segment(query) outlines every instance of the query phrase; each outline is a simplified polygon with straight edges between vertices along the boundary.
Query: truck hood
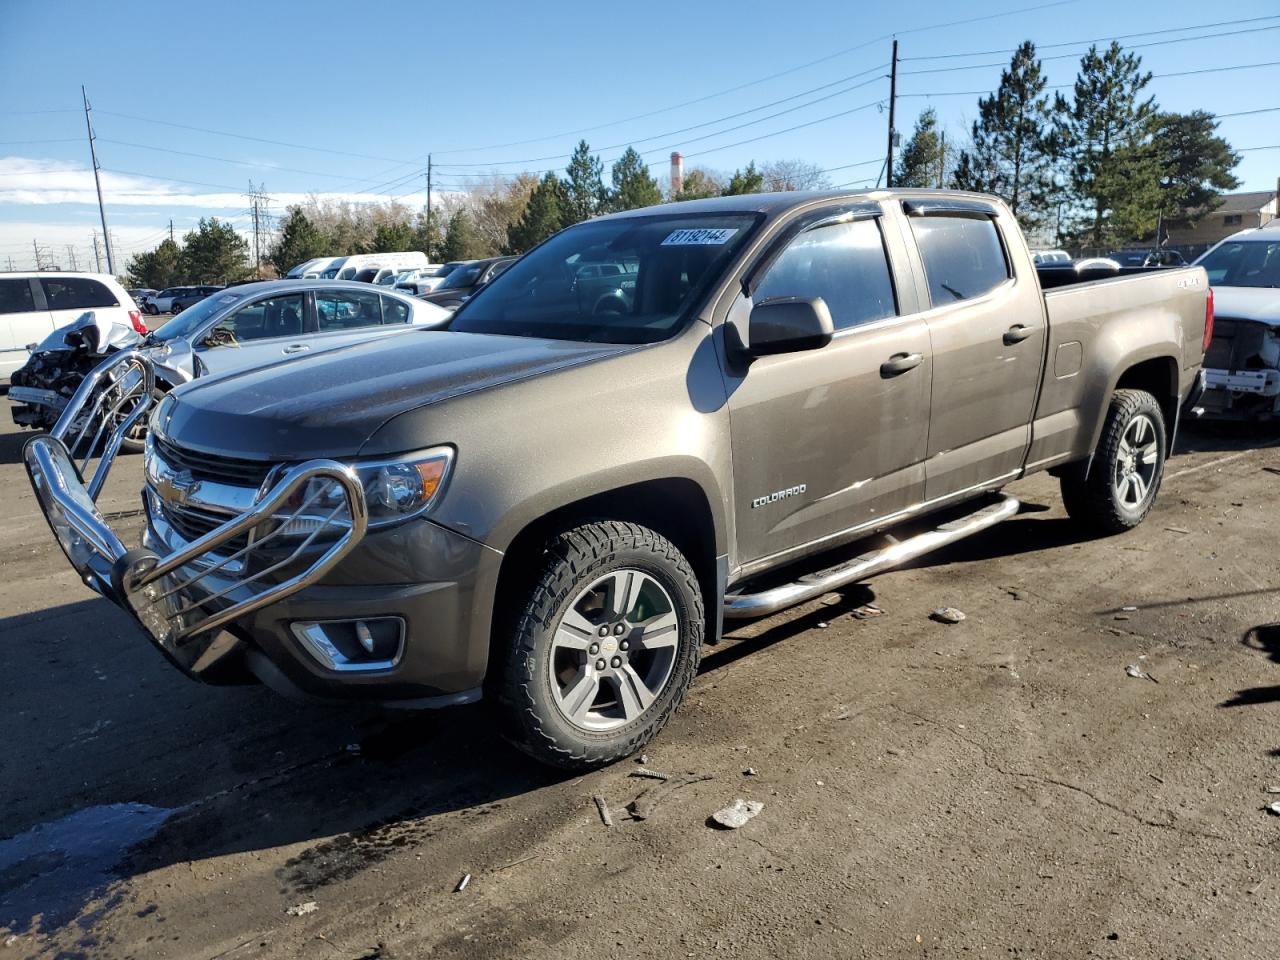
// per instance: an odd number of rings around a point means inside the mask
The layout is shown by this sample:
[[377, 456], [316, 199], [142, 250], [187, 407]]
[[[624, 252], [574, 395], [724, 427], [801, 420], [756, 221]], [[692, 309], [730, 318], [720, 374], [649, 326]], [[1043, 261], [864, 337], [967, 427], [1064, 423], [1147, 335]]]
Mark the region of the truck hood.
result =
[[1280, 288], [1213, 286], [1215, 315], [1229, 318], [1259, 322], [1272, 327], [1280, 327]]
[[441, 331], [423, 331], [371, 341], [207, 380], [200, 379], [176, 389], [160, 407], [155, 427], [181, 447], [230, 457], [284, 461], [324, 457], [344, 458], [356, 455], [367, 439], [387, 420], [419, 407], [626, 351], [631, 347]]

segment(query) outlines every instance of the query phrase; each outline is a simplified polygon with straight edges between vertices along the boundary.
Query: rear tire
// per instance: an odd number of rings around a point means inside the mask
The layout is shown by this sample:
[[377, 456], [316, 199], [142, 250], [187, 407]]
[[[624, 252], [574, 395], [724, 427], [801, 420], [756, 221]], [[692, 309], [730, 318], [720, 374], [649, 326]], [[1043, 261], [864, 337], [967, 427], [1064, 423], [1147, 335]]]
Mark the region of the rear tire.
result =
[[662, 729], [685, 695], [698, 669], [706, 618], [699, 583], [687, 560], [670, 542], [652, 530], [630, 523], [604, 520], [570, 529], [550, 540], [541, 557], [541, 571], [516, 602], [523, 603], [502, 674], [498, 702], [503, 710], [503, 734], [518, 748], [542, 762], [565, 769], [585, 770], [613, 762], [641, 749]]
[[1060, 481], [1063, 503], [1071, 518], [1095, 531], [1106, 534], [1120, 533], [1137, 526], [1146, 516], [1154, 504], [1162, 478], [1167, 454], [1167, 436], [1163, 413], [1156, 397], [1143, 390], [1123, 389], [1115, 392], [1087, 477], [1083, 465], [1063, 475]]

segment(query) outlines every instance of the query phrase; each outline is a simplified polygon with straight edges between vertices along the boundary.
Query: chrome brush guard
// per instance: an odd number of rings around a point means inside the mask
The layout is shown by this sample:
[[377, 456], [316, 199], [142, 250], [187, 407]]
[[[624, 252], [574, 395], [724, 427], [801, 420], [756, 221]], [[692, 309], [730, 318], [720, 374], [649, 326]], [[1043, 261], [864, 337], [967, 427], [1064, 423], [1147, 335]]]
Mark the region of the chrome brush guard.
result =
[[[361, 484], [351, 469], [333, 460], [313, 460], [284, 470], [252, 507], [183, 547], [163, 556], [146, 549], [128, 549], [95, 505], [125, 434], [146, 414], [153, 402], [155, 377], [151, 359], [137, 350], [112, 355], [87, 376], [49, 435], [32, 438], [24, 447], [24, 459], [38, 502], [68, 560], [88, 586], [132, 613], [160, 648], [181, 668], [190, 672], [206, 646], [195, 642], [238, 618], [291, 595], [320, 579], [360, 542], [367, 529], [367, 512]], [[311, 532], [289, 536], [293, 524]]]

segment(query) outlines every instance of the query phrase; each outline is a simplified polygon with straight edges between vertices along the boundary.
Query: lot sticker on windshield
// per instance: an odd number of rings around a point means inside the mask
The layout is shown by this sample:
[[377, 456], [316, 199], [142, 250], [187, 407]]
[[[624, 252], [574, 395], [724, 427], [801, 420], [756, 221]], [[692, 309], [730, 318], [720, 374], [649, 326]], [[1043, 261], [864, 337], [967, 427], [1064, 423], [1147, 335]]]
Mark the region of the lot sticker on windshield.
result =
[[222, 304], [228, 304], [236, 302], [239, 298], [237, 295], [224, 295], [218, 299], [217, 303]]
[[663, 246], [676, 245], [723, 245], [738, 232], [738, 228], [699, 228], [695, 229], [677, 229], [661, 242]]

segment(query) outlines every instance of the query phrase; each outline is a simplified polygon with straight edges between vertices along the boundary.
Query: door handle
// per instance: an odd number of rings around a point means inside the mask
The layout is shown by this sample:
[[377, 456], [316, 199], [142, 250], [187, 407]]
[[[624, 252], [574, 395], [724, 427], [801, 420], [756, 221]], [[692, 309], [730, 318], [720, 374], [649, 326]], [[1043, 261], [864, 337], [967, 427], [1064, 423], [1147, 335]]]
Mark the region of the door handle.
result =
[[294, 354], [304, 352], [309, 350], [309, 345], [305, 344], [293, 344], [283, 348], [283, 353], [288, 354]]
[[1003, 336], [1003, 341], [1005, 345], [1013, 345], [1027, 339], [1034, 333], [1034, 329], [1021, 324], [1015, 324], [1006, 331]]
[[881, 376], [886, 378], [896, 376], [906, 372], [918, 366], [923, 360], [923, 353], [900, 353], [894, 355], [880, 366]]

